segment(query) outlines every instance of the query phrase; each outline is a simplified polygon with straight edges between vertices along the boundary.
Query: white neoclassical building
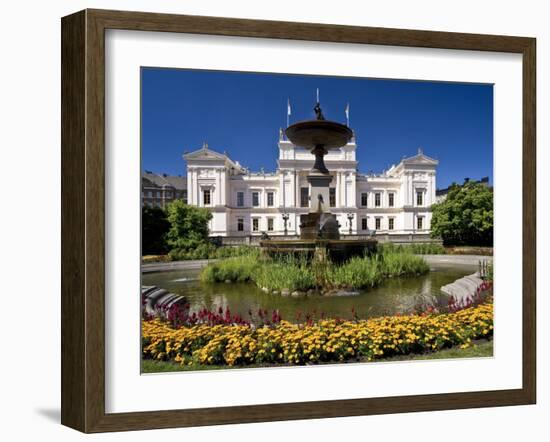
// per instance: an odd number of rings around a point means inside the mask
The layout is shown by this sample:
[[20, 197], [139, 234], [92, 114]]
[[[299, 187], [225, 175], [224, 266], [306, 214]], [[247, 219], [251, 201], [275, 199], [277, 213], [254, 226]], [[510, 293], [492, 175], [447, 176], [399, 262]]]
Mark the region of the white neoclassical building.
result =
[[[310, 188], [306, 178], [314, 162], [314, 157], [309, 151], [292, 144], [281, 133], [278, 144], [279, 152], [276, 173], [251, 172], [225, 154], [211, 150], [206, 143], [201, 149], [183, 155], [187, 165], [187, 188], [189, 204], [209, 208], [213, 215], [210, 226], [211, 236], [232, 237], [261, 235], [265, 231], [271, 236], [285, 235], [285, 217], [286, 221], [286, 233], [291, 236], [299, 234], [300, 215], [308, 212]], [[405, 236], [428, 237], [431, 218], [431, 206], [436, 200], [436, 169], [438, 161], [427, 156], [419, 149], [416, 155], [404, 159], [381, 174], [359, 174], [356, 158], [357, 143], [352, 139], [346, 146], [329, 152], [325, 157], [325, 162], [333, 177], [330, 187], [330, 211], [338, 217], [341, 234], [365, 235], [371, 234], [401, 237]], [[261, 150], [249, 155], [266, 155]]]

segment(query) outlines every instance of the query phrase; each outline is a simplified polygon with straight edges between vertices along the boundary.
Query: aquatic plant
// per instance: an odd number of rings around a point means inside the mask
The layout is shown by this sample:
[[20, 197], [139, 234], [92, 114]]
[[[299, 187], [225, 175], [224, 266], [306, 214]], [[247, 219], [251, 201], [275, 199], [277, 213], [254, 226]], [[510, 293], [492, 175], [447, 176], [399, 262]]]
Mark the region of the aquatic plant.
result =
[[292, 291], [296, 290], [344, 288], [356, 289], [373, 287], [379, 284], [386, 278], [415, 275], [426, 273], [430, 270], [423, 258], [407, 252], [386, 251], [375, 255], [360, 257], [355, 257], [342, 264], [310, 262], [304, 257], [283, 256], [272, 259], [262, 258], [258, 255], [252, 254], [227, 259], [211, 263], [202, 270], [200, 277], [203, 282], [254, 282], [258, 287], [279, 291], [285, 289]]

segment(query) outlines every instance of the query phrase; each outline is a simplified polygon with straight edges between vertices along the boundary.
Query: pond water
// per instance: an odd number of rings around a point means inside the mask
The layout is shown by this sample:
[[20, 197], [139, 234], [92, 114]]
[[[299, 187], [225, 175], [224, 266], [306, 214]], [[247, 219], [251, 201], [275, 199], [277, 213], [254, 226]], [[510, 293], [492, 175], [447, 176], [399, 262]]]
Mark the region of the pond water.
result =
[[221, 283], [211, 284], [201, 283], [198, 279], [199, 269], [182, 270], [142, 274], [142, 285], [154, 285], [186, 297], [191, 307], [191, 312], [199, 310], [205, 307], [210, 310], [224, 309], [229, 308], [232, 314], [239, 314], [245, 319], [249, 318], [249, 309], [256, 313], [260, 308], [267, 311], [270, 317], [272, 311], [278, 310], [283, 319], [293, 322], [302, 322], [307, 314], [318, 319], [322, 313], [325, 318], [352, 318], [354, 310], [358, 317], [363, 318], [407, 312], [420, 303], [428, 302], [434, 298], [446, 303], [446, 296], [439, 291], [441, 287], [477, 270], [467, 267], [433, 268], [428, 274], [416, 277], [390, 279], [375, 288], [334, 296], [325, 296], [315, 295], [302, 298], [284, 297], [280, 295], [266, 294], [253, 284]]

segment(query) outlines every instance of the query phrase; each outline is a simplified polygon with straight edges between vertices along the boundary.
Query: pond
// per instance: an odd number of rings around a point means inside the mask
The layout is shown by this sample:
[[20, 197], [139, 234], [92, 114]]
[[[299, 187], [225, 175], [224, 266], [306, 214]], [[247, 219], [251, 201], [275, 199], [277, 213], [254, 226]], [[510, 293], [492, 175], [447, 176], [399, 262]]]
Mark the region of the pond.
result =
[[191, 307], [191, 312], [200, 310], [205, 307], [210, 310], [224, 309], [229, 308], [232, 314], [239, 314], [245, 319], [249, 318], [249, 310], [255, 313], [259, 309], [266, 310], [270, 316], [273, 310], [278, 310], [283, 319], [293, 322], [302, 322], [306, 316], [345, 319], [353, 317], [354, 313], [360, 318], [364, 318], [408, 312], [420, 303], [428, 302], [434, 298], [446, 303], [446, 296], [439, 291], [441, 287], [475, 271], [474, 267], [460, 266], [434, 268], [426, 275], [415, 277], [389, 279], [378, 287], [334, 296], [325, 296], [315, 295], [302, 298], [285, 297], [265, 293], [253, 284], [233, 283], [221, 283], [211, 284], [201, 283], [198, 279], [199, 269], [181, 270], [142, 274], [142, 285], [154, 285], [186, 297]]

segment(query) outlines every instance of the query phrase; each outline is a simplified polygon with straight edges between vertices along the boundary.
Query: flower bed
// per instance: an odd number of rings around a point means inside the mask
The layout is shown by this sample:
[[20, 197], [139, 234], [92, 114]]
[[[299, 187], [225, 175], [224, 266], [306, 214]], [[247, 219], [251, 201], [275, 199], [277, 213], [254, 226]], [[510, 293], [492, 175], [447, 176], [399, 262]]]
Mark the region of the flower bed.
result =
[[357, 321], [323, 320], [307, 324], [292, 324], [283, 320], [277, 325], [257, 327], [246, 325], [207, 325], [203, 324], [175, 329], [157, 319], [142, 322], [143, 357], [148, 359], [169, 360], [184, 364], [223, 365], [233, 366], [255, 364], [263, 365], [284, 364], [302, 365], [306, 364], [352, 360], [372, 360], [399, 355], [431, 352], [455, 346], [468, 347], [473, 339], [488, 338], [493, 335], [493, 306], [490, 302], [451, 313], [439, 314], [426, 313], [406, 316], [391, 316]]

